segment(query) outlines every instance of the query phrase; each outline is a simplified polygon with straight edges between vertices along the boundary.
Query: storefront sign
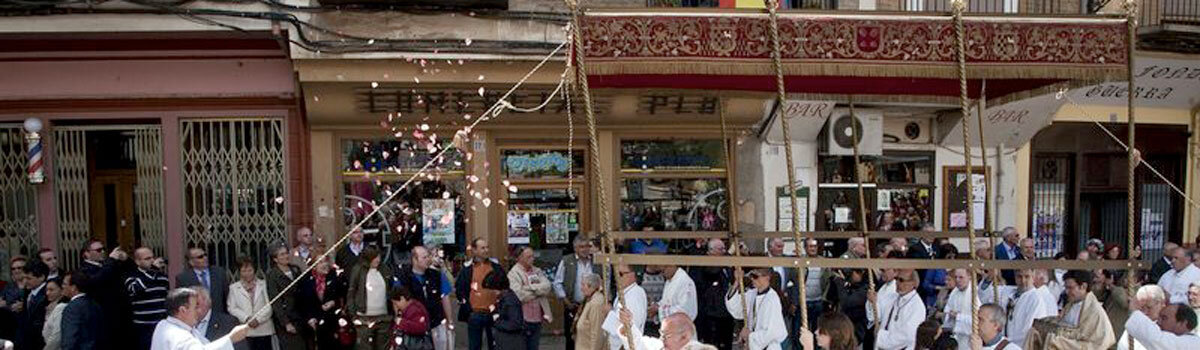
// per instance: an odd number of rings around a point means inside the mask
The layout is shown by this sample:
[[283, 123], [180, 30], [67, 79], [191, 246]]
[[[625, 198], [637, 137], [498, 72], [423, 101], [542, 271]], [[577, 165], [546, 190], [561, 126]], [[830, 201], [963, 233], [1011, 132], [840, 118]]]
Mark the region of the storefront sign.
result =
[[[766, 136], [770, 142], [782, 142], [782, 125], [779, 119], [784, 118], [788, 119], [792, 140], [808, 142], [815, 141], [820, 131], [834, 110], [835, 102], [830, 101], [787, 100], [775, 118], [767, 118], [772, 121]], [[774, 109], [772, 104], [768, 100], [766, 108], [767, 113], [771, 113]]]
[[422, 221], [423, 241], [425, 246], [431, 246], [455, 243], [455, 199], [423, 199], [422, 204]]
[[572, 165], [570, 160], [565, 152], [551, 152], [527, 154], [519, 154], [505, 155], [504, 164], [507, 176], [514, 177], [539, 177], [538, 174], [551, 174], [561, 176], [565, 176]]
[[657, 114], [704, 114], [708, 115], [715, 114], [719, 105], [720, 100], [718, 97], [708, 96], [666, 95], [645, 95], [639, 96], [638, 113], [654, 115]]
[[[1200, 101], [1200, 63], [1193, 59], [1169, 59], [1153, 57], [1136, 57], [1134, 73], [1135, 86], [1134, 95], [1137, 105], [1166, 108], [1189, 109]], [[1071, 91], [1071, 100], [1081, 105], [1097, 104], [1102, 105], [1125, 105], [1128, 101], [1128, 84], [1124, 82], [1114, 82], [1084, 87]]]
[[[1002, 144], [1007, 146], [1018, 147], [1029, 141], [1038, 131], [1053, 121], [1054, 115], [1066, 101], [1055, 97], [1054, 93], [996, 106], [988, 106], [983, 113], [983, 127], [985, 146], [994, 147]], [[951, 128], [942, 143], [946, 145], [963, 145], [961, 120], [953, 118]], [[967, 118], [970, 129], [971, 145], [979, 145], [977, 130], [980, 126], [976, 108], [972, 108]]]

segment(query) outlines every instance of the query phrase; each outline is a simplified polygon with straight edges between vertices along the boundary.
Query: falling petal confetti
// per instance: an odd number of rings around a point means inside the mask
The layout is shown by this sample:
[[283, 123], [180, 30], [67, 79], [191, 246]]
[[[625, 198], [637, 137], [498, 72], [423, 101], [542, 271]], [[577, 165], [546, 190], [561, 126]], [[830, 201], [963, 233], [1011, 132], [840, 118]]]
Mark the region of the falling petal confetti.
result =
[[490, 207], [491, 201], [491, 199], [489, 198], [485, 198], [482, 200], [485, 207]]
[[484, 96], [485, 94], [485, 88], [483, 87], [479, 87], [478, 89], [478, 93], [480, 96]]
[[477, 81], [481, 81], [485, 79], [485, 76], [481, 74], [477, 77]]
[[467, 46], [470, 46], [472, 43], [472, 39], [468, 38], [464, 40], [464, 44]]
[[275, 198], [275, 202], [281, 204], [284, 202], [284, 197], [280, 196]]
[[379, 86], [378, 82], [371, 82], [371, 87], [373, 88], [377, 88]]

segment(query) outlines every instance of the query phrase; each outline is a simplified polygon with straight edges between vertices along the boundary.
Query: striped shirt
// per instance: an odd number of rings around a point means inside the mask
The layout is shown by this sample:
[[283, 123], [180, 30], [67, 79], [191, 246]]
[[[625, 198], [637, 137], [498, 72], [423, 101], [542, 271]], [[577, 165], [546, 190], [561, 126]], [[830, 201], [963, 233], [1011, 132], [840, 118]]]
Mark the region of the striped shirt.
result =
[[141, 325], [153, 326], [167, 317], [165, 301], [169, 288], [169, 281], [167, 277], [159, 273], [146, 271], [140, 268], [124, 281], [130, 301], [133, 323]]

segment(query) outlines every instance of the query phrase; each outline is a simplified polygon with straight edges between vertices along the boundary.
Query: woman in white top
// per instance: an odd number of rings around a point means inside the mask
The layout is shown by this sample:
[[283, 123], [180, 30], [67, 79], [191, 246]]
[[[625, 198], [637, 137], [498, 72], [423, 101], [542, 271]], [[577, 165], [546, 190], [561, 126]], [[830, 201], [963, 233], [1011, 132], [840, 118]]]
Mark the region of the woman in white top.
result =
[[47, 280], [45, 288], [46, 292], [47, 306], [47, 318], [43, 328], [42, 333], [45, 343], [44, 350], [56, 350], [60, 348], [61, 332], [61, 317], [67, 303], [62, 301], [63, 295], [60, 280]]
[[239, 280], [231, 285], [228, 295], [227, 306], [229, 313], [240, 321], [251, 327], [247, 335], [246, 341], [251, 350], [273, 350], [272, 340], [275, 331], [272, 319], [272, 310], [268, 303], [269, 299], [266, 288], [266, 282], [262, 279], [257, 278], [257, 272], [252, 258], [244, 257], [239, 260]]

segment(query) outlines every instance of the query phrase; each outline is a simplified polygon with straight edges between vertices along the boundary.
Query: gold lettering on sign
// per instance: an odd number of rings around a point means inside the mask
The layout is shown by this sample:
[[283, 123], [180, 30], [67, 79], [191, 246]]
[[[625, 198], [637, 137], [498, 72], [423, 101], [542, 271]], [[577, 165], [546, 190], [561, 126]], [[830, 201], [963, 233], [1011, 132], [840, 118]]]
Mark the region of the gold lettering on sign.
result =
[[823, 102], [789, 102], [784, 105], [783, 112], [784, 117], [789, 119], [802, 118], [822, 118], [828, 116], [831, 112], [832, 104]]
[[1025, 119], [1031, 112], [1027, 110], [1014, 110], [1001, 109], [997, 110], [994, 110], [989, 113], [987, 117], [990, 123], [994, 124], [1005, 123], [1023, 124]]

